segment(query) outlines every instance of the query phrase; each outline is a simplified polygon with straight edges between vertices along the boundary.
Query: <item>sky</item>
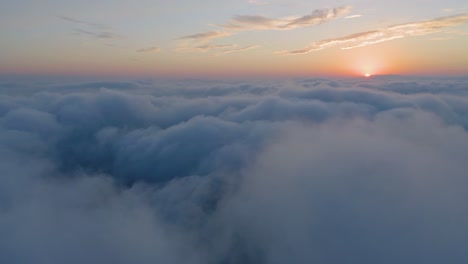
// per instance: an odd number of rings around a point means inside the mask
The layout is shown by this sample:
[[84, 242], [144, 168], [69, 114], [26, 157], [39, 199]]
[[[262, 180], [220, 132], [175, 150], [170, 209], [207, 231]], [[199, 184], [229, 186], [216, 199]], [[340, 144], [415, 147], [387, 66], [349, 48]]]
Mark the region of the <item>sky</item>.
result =
[[246, 76], [359, 76], [368, 73], [374, 75], [396, 74], [401, 75], [466, 75], [468, 71], [468, 6], [467, 1], [456, 0], [374, 1], [366, 0], [334, 1], [264, 0], [206, 0], [202, 1], [182, 0], [173, 1], [151, 0], [131, 1], [127, 0], [103, 1], [59, 1], [8, 0], [0, 2], [0, 75], [107, 76], [146, 77], [213, 77]]

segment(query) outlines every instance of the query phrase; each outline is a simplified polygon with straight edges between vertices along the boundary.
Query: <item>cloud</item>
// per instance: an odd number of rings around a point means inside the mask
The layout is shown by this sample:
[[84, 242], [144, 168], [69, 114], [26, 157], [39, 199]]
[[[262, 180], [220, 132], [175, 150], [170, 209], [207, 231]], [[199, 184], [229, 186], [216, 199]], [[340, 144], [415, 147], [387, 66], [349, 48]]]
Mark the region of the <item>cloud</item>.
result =
[[122, 38], [122, 36], [112, 32], [108, 31], [91, 31], [80, 29], [75, 29], [74, 31], [79, 34], [90, 36], [99, 39], [118, 39]]
[[345, 19], [358, 18], [363, 16], [360, 14], [354, 14], [356, 15], [351, 15], [344, 17]]
[[0, 258], [1, 263], [190, 263], [430, 263], [464, 263], [468, 261], [466, 254], [468, 181], [468, 84], [468, 78], [427, 78], [383, 76], [369, 79], [346, 79], [336, 80], [317, 78], [289, 80], [221, 81], [184, 80], [81, 82], [18, 80], [0, 81]]
[[110, 27], [104, 24], [95, 23], [77, 19], [71, 17], [65, 16], [59, 16], [58, 18], [62, 19], [62, 20], [76, 24], [94, 28], [99, 29], [107, 29]]
[[[82, 26], [80, 28], [76, 28], [75, 27], [74, 32], [78, 34], [90, 36], [94, 38], [101, 39], [118, 39], [122, 38], [122, 36], [111, 31], [109, 26], [102, 24], [89, 22], [82, 20], [81, 20], [66, 16], [59, 16], [58, 18], [65, 21], [72, 23], [78, 26]], [[87, 28], [85, 29], [81, 28], [83, 27]]]
[[142, 53], [157, 53], [161, 51], [162, 50], [158, 47], [154, 46], [153, 47], [143, 48], [136, 50], [137, 52]]
[[[194, 34], [181, 37], [180, 39], [184, 40], [207, 41], [212, 39], [224, 37], [232, 35], [234, 31], [259, 30], [288, 30], [316, 25], [324, 23], [346, 14], [351, 10], [351, 6], [345, 6], [337, 8], [318, 9], [314, 10], [311, 14], [298, 17], [290, 17], [274, 19], [261, 16], [239, 15], [233, 18], [225, 24], [219, 25], [215, 25], [223, 28], [226, 31], [211, 31]], [[205, 46], [192, 48], [183, 48], [179, 50], [194, 51], [199, 51], [203, 52], [208, 50], [217, 49], [216, 45], [213, 44], [209, 44]], [[237, 51], [242, 51], [238, 49], [232, 49], [222, 52], [225, 53], [235, 52]], [[261, 4], [261, 2], [255, 1], [251, 1], [252, 4]], [[252, 49], [256, 45], [251, 45], [246, 49]]]
[[199, 46], [189, 47], [180, 48], [178, 49], [182, 51], [197, 52], [207, 52], [215, 50], [230, 48], [233, 48], [237, 46], [236, 44], [219, 44], [205, 43], [207, 44], [197, 45]]
[[210, 32], [206, 32], [189, 35], [181, 37], [180, 39], [188, 39], [198, 41], [204, 41], [213, 39], [218, 38], [225, 37], [231, 35], [231, 33], [222, 31], [208, 31]]
[[316, 9], [311, 14], [298, 17], [282, 18], [277, 19], [260, 16], [240, 15], [236, 16], [226, 23], [227, 24], [219, 25], [225, 29], [232, 30], [287, 30], [321, 24], [337, 18], [349, 12], [351, 8], [350, 6], [326, 9]]
[[240, 52], [253, 49], [257, 48], [260, 46], [251, 45], [253, 46], [248, 46], [236, 48], [228, 49], [221, 52], [224, 54], [226, 54], [236, 52]]
[[458, 15], [417, 22], [396, 25], [385, 28], [362, 32], [338, 38], [324, 40], [316, 42], [309, 46], [302, 49], [287, 51], [281, 51], [275, 53], [288, 55], [301, 54], [305, 54], [311, 52], [316, 51], [335, 46], [341, 46], [341, 49], [351, 49], [393, 40], [398, 39], [415, 36], [419, 36], [431, 34], [439, 32], [447, 28], [453, 27], [468, 23], [468, 15], [462, 14], [463, 15]]

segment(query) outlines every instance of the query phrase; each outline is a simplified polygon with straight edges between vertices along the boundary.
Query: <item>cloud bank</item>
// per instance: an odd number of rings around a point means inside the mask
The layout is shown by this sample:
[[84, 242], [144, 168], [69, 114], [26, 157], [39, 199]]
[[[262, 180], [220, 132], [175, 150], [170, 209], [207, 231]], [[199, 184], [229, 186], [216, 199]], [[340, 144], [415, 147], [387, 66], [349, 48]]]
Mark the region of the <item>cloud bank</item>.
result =
[[324, 40], [316, 42], [309, 46], [302, 49], [287, 51], [282, 51], [277, 53], [290, 55], [303, 54], [336, 46], [341, 46], [341, 49], [351, 49], [379, 43], [408, 37], [426, 35], [436, 33], [447, 28], [453, 27], [468, 23], [468, 15], [464, 14], [439, 18], [431, 20], [396, 25], [385, 28], [362, 32], [338, 38]]
[[238, 82], [189, 80], [179, 81], [79, 82], [8, 80], [0, 82], [0, 263], [337, 263], [464, 263], [468, 261], [466, 254], [468, 181], [468, 79], [414, 78], [393, 76], [367, 79], [310, 79]]

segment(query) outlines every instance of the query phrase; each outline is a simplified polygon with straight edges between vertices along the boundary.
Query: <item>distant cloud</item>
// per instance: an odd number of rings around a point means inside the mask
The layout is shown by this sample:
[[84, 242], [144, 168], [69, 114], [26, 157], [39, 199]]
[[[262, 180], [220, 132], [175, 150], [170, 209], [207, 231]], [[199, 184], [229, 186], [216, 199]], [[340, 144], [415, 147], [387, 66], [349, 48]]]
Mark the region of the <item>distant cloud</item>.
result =
[[[223, 28], [225, 31], [211, 31], [193, 34], [178, 38], [182, 40], [206, 41], [217, 38], [229, 36], [233, 34], [232, 31], [263, 30], [289, 30], [306, 27], [319, 24], [324, 23], [346, 14], [351, 10], [351, 6], [342, 6], [344, 7], [335, 8], [317, 9], [308, 15], [279, 18], [270, 18], [261, 16], [239, 15], [234, 17], [225, 24], [215, 25]], [[185, 47], [178, 50], [202, 52], [225, 47], [214, 44], [207, 44], [190, 48]], [[223, 51], [224, 54], [234, 52], [243, 51], [249, 49], [257, 48], [259, 46], [252, 45], [241, 48], [236, 48]], [[250, 0], [250, 4], [259, 4], [264, 3], [256, 0]]]
[[209, 43], [201, 45], [200, 45], [193, 47], [187, 46], [189, 47], [183, 47], [178, 49], [179, 51], [192, 52], [215, 52], [213, 51], [219, 52], [215, 55], [221, 55], [235, 52], [239, 52], [248, 50], [260, 47], [256, 45], [253, 45], [241, 47], [240, 46], [239, 48], [237, 44], [216, 44]]
[[344, 17], [345, 19], [358, 18], [363, 16], [361, 14], [357, 14], [355, 15], [351, 15]]
[[227, 44], [223, 45], [211, 44], [210, 43], [208, 44], [200, 45], [193, 48], [193, 50], [197, 51], [204, 52], [212, 50], [228, 48], [233, 48], [237, 46], [234, 44]]
[[417, 22], [396, 25], [385, 28], [362, 32], [339, 38], [329, 39], [316, 42], [309, 46], [298, 50], [275, 52], [278, 54], [284, 54], [288, 55], [303, 54], [339, 45], [342, 45], [341, 49], [351, 49], [402, 38], [432, 34], [440, 31], [445, 28], [452, 27], [468, 23], [468, 15], [464, 14], [458, 15]]
[[74, 18], [66, 16], [58, 16], [58, 18], [62, 19], [62, 20], [76, 24], [85, 25], [83, 26], [93, 27], [99, 29], [107, 29], [110, 27], [104, 24], [90, 22]]
[[146, 48], [138, 49], [137, 52], [142, 53], [156, 53], [161, 51], [162, 50], [158, 47], [150, 47]]
[[86, 35], [100, 39], [117, 39], [122, 38], [122, 36], [112, 32], [108, 31], [92, 31], [80, 29], [76, 28], [78, 29], [73, 30], [77, 33], [81, 34]]
[[236, 16], [226, 23], [227, 24], [218, 25], [229, 30], [288, 30], [298, 28], [306, 27], [323, 23], [334, 19], [347, 13], [351, 10], [351, 6], [346, 6], [337, 8], [317, 9], [310, 14], [298, 17], [280, 18], [271, 18], [260, 16], [240, 15]]
[[223, 54], [226, 54], [236, 52], [240, 52], [253, 49], [260, 47], [257, 45], [250, 45], [252, 46], [247, 46], [243, 47], [235, 48], [222, 51]]
[[58, 16], [59, 19], [66, 21], [75, 25], [80, 28], [75, 28], [73, 31], [78, 34], [85, 35], [99, 39], [118, 39], [124, 37], [120, 35], [113, 32], [108, 25], [90, 22], [70, 17], [66, 16]]
[[194, 34], [181, 37], [180, 39], [189, 39], [199, 41], [204, 41], [217, 38], [223, 37], [231, 35], [231, 33], [223, 31], [207, 31], [209, 32], [205, 32]]

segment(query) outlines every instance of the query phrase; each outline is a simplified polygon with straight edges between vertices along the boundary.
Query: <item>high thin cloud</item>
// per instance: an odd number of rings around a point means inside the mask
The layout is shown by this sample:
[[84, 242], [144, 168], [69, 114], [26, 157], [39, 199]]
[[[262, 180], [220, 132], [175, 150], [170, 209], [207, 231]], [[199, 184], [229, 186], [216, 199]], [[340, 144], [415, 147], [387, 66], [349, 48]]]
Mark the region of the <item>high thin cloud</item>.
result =
[[240, 52], [253, 49], [260, 47], [256, 45], [250, 45], [252, 46], [248, 46], [236, 48], [228, 49], [221, 52], [224, 54], [226, 54], [236, 52]]
[[78, 27], [73, 30], [74, 32], [82, 35], [86, 35], [94, 38], [101, 39], [118, 39], [122, 38], [122, 36], [112, 31], [109, 26], [102, 24], [90, 22], [70, 17], [66, 16], [59, 16], [58, 18], [68, 22], [72, 23]]
[[214, 44], [208, 43], [210, 44], [198, 45], [191, 49], [191, 51], [194, 51], [205, 52], [213, 50], [229, 48], [234, 48], [238, 45], [232, 44]]
[[139, 49], [138, 48], [137, 52], [142, 53], [157, 53], [161, 51], [162, 50], [158, 47], [154, 46], [155, 47], [151, 47]]
[[205, 41], [217, 38], [225, 37], [231, 35], [231, 33], [223, 31], [208, 31], [210, 32], [205, 32], [189, 35], [181, 37], [180, 39], [188, 39], [198, 41]]
[[338, 38], [324, 40], [316, 42], [309, 46], [302, 49], [287, 51], [281, 51], [276, 53], [289, 55], [304, 54], [314, 51], [316, 51], [335, 46], [341, 46], [341, 49], [350, 49], [379, 43], [402, 38], [425, 35], [436, 33], [448, 28], [468, 23], [468, 15], [464, 14], [438, 18], [435, 19], [417, 22], [396, 25], [385, 28], [362, 32]]
[[233, 18], [225, 24], [219, 25], [222, 27], [229, 30], [287, 30], [321, 24], [329, 21], [348, 13], [352, 7], [349, 6], [343, 6], [345, 7], [321, 9], [314, 10], [312, 13], [300, 17], [286, 18], [271, 18], [260, 16], [239, 15]]
[[[232, 35], [236, 31], [259, 30], [291, 30], [293, 29], [307, 27], [324, 23], [337, 18], [346, 14], [351, 10], [351, 6], [346, 6], [337, 8], [317, 9], [310, 14], [298, 17], [278, 18], [271, 18], [260, 16], [239, 15], [234, 17], [225, 24], [217, 25], [225, 30], [223, 31], [211, 31], [194, 34], [181, 37], [180, 39], [188, 39], [198, 41], [207, 41], [213, 39]], [[182, 50], [205, 51], [215, 49], [217, 48], [214, 44], [210, 44], [204, 48], [200, 48], [184, 49]], [[227, 53], [252, 49], [256, 45], [252, 45], [244, 49], [233, 49], [222, 52]], [[260, 2], [254, 1], [251, 3], [258, 3]]]
[[186, 80], [79, 82], [39, 81], [24, 79], [0, 81], [0, 263], [72, 264], [125, 263], [262, 264], [295, 263], [392, 263], [413, 264], [468, 263], [466, 248], [468, 209], [468, 79], [423, 78], [383, 76], [369, 79], [311, 79], [254, 81], [214, 81]]
[[240, 47], [239, 48], [237, 44], [216, 44], [208, 43], [206, 44], [200, 45], [192, 47], [192, 46], [181, 47], [177, 50], [179, 51], [192, 52], [218, 52], [213, 55], [219, 55], [231, 53], [236, 52], [241, 52], [257, 48], [260, 46], [254, 45]]
[[80, 29], [75, 29], [74, 31], [79, 34], [90, 36], [99, 39], [119, 39], [123, 37], [113, 32], [107, 31], [92, 31]]
[[60, 16], [57, 18], [59, 18], [65, 21], [80, 25], [82, 25], [99, 29], [107, 29], [110, 27], [104, 24], [90, 22], [66, 16]]
[[356, 15], [351, 15], [344, 17], [345, 19], [358, 18], [363, 16], [360, 14], [354, 14]]

